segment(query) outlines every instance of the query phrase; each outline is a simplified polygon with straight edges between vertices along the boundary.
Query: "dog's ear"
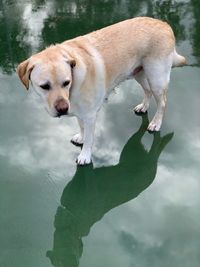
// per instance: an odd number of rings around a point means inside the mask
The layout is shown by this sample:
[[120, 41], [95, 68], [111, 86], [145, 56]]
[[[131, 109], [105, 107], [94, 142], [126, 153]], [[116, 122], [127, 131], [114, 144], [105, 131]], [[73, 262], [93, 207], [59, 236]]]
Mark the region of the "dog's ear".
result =
[[70, 68], [74, 68], [76, 65], [76, 61], [68, 52], [68, 55], [63, 57], [65, 58], [65, 61], [72, 67]]
[[76, 65], [76, 61], [73, 56], [65, 47], [61, 45], [57, 45], [58, 49], [59, 48], [62, 55], [64, 59], [71, 67], [72, 68], [74, 68]]
[[76, 65], [76, 60], [71, 58], [71, 59], [68, 60], [69, 65], [70, 63], [71, 68], [74, 68]]
[[34, 66], [35, 65], [31, 64], [30, 59], [28, 59], [24, 61], [19, 64], [17, 68], [17, 73], [22, 83], [23, 83], [27, 90], [29, 89], [29, 83], [31, 71], [33, 70]]

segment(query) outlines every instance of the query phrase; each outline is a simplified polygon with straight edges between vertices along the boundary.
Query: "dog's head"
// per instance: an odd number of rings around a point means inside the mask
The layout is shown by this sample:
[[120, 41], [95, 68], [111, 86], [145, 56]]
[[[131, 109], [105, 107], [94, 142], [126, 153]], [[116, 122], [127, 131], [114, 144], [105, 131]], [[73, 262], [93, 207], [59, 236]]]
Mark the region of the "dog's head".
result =
[[58, 117], [67, 114], [70, 108], [69, 96], [69, 92], [72, 85], [72, 69], [76, 66], [76, 61], [69, 54], [63, 53], [62, 49], [58, 45], [52, 46], [33, 56], [19, 64], [17, 68], [17, 72], [20, 79], [28, 91], [30, 81], [37, 93], [45, 100], [45, 104], [48, 111], [53, 117]]

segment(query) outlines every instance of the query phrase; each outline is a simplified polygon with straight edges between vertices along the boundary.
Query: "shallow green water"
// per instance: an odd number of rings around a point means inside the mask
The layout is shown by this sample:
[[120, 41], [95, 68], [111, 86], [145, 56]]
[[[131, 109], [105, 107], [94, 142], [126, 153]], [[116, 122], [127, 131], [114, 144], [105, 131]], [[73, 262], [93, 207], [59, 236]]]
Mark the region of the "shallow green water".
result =
[[[1, 0], [0, 5], [0, 228], [0, 267], [78, 267], [122, 267], [146, 267], [150, 266], [161, 267], [196, 267], [200, 266], [200, 90], [200, 45], [200, 4], [198, 0], [184, 1], [113, 0], [55, 1], [11, 1]], [[161, 133], [153, 135], [144, 132], [149, 118], [135, 116], [131, 110], [142, 99], [142, 91], [135, 81], [124, 82], [104, 105], [99, 114], [93, 156], [93, 166], [76, 168], [75, 159], [79, 152], [69, 141], [78, 128], [75, 118], [53, 119], [46, 113], [38, 99], [31, 90], [27, 93], [19, 82], [14, 70], [19, 62], [50, 44], [62, 41], [130, 17], [140, 15], [154, 16], [168, 21], [172, 26], [176, 34], [178, 51], [187, 57], [189, 67], [173, 69], [168, 94], [168, 105]], [[155, 105], [153, 101], [148, 114], [150, 120], [155, 112]]]

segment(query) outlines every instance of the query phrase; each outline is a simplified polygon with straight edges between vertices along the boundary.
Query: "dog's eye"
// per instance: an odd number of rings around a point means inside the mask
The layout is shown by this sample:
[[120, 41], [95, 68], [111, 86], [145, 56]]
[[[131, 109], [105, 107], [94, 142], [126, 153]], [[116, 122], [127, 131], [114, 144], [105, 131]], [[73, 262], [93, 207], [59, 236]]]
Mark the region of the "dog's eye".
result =
[[70, 80], [65, 80], [67, 81], [63, 82], [63, 87], [65, 87], [69, 85], [70, 84]]
[[47, 84], [40, 85], [41, 88], [45, 90], [49, 90], [50, 88], [50, 87], [49, 83], [45, 83]]

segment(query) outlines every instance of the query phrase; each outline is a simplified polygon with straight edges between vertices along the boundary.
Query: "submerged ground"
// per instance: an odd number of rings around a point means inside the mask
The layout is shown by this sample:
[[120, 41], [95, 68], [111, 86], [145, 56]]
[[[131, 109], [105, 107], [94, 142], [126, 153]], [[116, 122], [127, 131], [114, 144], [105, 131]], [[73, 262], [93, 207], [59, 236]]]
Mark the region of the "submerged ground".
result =
[[[199, 173], [200, 159], [200, 67], [199, 29], [200, 23], [200, 6], [198, 0], [184, 1], [128, 1], [123, 0], [99, 1], [52, 1], [16, 1], [2, 0], [0, 4], [0, 215], [0, 267], [79, 267], [109, 267], [134, 266], [145, 267], [150, 266], [161, 267], [198, 267], [200, 263], [200, 177]], [[81, 168], [76, 166], [75, 159], [79, 152], [79, 148], [73, 146], [69, 141], [78, 128], [75, 118], [52, 119], [46, 112], [32, 90], [28, 92], [24, 90], [15, 73], [16, 64], [50, 44], [60, 42], [127, 18], [141, 15], [148, 15], [168, 21], [174, 29], [177, 40], [177, 50], [188, 58], [188, 67], [173, 69], [168, 94], [168, 105], [161, 133], [151, 135], [144, 131], [155, 110], [155, 103], [152, 101], [148, 116], [139, 117], [132, 113], [132, 108], [141, 101], [142, 95], [139, 85], [132, 81], [125, 82], [112, 94], [99, 113], [93, 157], [93, 166]]]

